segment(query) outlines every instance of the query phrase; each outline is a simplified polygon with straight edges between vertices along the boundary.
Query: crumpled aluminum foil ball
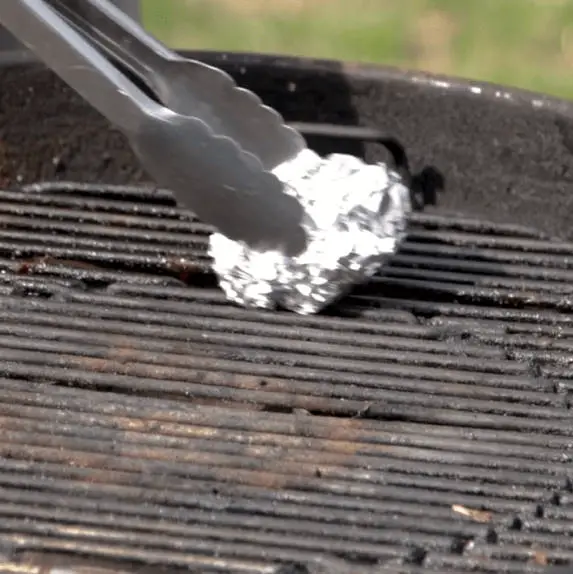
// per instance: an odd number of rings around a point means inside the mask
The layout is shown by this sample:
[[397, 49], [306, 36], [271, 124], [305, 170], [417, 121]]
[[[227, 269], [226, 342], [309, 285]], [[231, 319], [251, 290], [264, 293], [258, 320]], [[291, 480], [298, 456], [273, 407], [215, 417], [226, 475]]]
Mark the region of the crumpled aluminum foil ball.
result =
[[304, 150], [294, 159], [283, 164], [273, 171], [284, 184], [285, 192], [297, 198], [305, 210], [303, 227], [307, 235], [307, 247], [299, 256], [289, 257], [278, 251], [257, 251], [217, 233], [211, 235], [209, 251], [220, 285], [229, 300], [244, 306], [271, 309], [279, 306], [301, 314], [314, 314], [345, 294], [354, 286], [369, 280], [396, 250], [405, 233], [407, 216], [411, 210], [410, 192], [398, 174], [383, 164], [368, 165], [358, 158], [349, 155], [335, 154], [323, 158], [310, 150]]

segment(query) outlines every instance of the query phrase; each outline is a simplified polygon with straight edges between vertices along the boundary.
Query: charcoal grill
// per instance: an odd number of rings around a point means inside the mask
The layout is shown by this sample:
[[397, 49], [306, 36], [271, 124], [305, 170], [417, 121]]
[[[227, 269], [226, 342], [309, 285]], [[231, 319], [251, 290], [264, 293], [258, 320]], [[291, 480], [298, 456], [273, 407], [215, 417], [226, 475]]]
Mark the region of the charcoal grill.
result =
[[140, 573], [325, 574], [447, 572], [541, 572], [573, 562], [573, 503], [571, 393], [573, 386], [573, 195], [573, 109], [569, 103], [513, 90], [379, 68], [281, 57], [201, 52], [190, 55], [223, 68], [298, 125], [318, 152], [341, 151], [394, 162], [412, 182], [417, 208], [406, 243], [382, 274], [318, 317], [240, 309], [226, 303], [210, 271], [205, 247], [210, 229], [175, 204], [169, 192], [151, 187], [121, 136], [39, 64], [12, 64], [0, 70], [0, 172], [0, 419], [0, 571], [30, 574], [65, 572], [84, 574]]

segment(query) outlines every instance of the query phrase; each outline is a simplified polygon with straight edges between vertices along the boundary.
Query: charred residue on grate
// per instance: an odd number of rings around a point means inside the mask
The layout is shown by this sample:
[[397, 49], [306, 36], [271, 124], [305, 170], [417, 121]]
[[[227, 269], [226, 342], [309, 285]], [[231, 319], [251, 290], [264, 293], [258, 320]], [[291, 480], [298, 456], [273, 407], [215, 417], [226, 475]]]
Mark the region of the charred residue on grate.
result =
[[169, 194], [161, 190], [57, 184], [4, 192], [0, 202], [0, 517], [0, 542], [11, 550], [13, 563], [28, 564], [22, 552], [57, 553], [119, 561], [123, 572], [157, 563], [175, 572], [327, 572], [384, 571], [519, 572], [571, 561], [570, 520], [572, 427], [570, 422], [573, 244], [553, 241], [527, 228], [489, 224], [453, 216], [415, 214], [408, 241], [382, 274], [321, 316], [306, 317], [230, 307], [213, 284], [205, 251], [209, 229], [173, 204]]

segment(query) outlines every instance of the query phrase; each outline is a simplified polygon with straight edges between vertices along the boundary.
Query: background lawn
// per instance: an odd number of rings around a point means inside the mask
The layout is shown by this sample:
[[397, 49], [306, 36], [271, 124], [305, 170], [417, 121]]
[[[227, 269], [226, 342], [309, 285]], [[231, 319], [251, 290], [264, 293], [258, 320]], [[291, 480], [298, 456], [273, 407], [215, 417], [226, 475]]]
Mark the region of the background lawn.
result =
[[155, 34], [174, 47], [270, 52], [383, 63], [499, 82], [573, 98], [573, 0], [142, 0], [144, 23]]

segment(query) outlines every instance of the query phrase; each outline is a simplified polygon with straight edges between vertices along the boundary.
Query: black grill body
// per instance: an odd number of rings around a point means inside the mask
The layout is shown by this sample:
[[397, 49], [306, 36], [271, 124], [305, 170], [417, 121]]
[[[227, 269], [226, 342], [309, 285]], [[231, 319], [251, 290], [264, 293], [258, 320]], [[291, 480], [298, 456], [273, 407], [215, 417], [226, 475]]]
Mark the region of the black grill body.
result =
[[408, 240], [380, 275], [316, 318], [243, 309], [227, 304], [210, 271], [206, 248], [210, 229], [175, 204], [169, 192], [150, 187], [122, 138], [40, 65], [15, 65], [1, 69], [0, 155], [0, 363], [0, 572], [46, 573], [64, 567], [78, 574], [155, 573], [323, 574], [449, 572], [544, 572], [573, 563], [573, 511], [571, 393], [573, 374], [573, 246], [571, 242], [572, 114], [568, 103], [505, 89], [376, 68], [250, 55], [203, 53], [192, 55], [224, 68], [294, 122], [302, 122], [313, 147], [322, 152], [343, 151], [393, 161], [411, 178], [419, 211], [412, 218]]

